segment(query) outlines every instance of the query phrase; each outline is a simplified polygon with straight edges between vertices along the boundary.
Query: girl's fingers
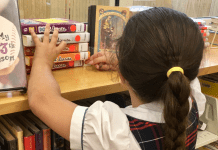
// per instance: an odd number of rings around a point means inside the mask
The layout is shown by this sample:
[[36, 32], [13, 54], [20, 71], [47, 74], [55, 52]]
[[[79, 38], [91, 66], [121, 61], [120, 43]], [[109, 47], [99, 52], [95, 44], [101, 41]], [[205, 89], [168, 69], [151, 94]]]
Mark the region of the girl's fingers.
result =
[[97, 58], [98, 57], [102, 56], [104, 55], [100, 52], [98, 53], [97, 53], [91, 56], [90, 59], [91, 60], [93, 60]]
[[[63, 49], [64, 50], [67, 44], [66, 42], [62, 41], [56, 49], [57, 49], [58, 53], [59, 55]], [[55, 42], [55, 44], [56, 44], [56, 43]]]
[[45, 33], [44, 31], [44, 36], [43, 43], [49, 43], [49, 39], [50, 29], [50, 24], [46, 24]]
[[51, 42], [49, 42], [53, 45], [56, 45], [58, 38], [58, 31], [59, 30], [55, 29], [53, 34], [52, 37]]
[[40, 43], [40, 41], [35, 32], [33, 31], [35, 30], [30, 30], [31, 35], [36, 46]]

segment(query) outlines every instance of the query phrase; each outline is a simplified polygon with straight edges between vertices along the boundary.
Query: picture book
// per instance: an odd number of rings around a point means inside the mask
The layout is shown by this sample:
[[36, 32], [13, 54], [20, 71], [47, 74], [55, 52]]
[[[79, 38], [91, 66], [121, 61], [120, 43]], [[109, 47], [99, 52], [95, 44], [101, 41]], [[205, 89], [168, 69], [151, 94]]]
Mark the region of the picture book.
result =
[[18, 7], [17, 0], [1, 0], [0, 3], [0, 57], [0, 92], [12, 91], [17, 90], [25, 92], [26, 90], [27, 82], [25, 66], [25, 60], [22, 42], [22, 36], [20, 24]]
[[[64, 53], [74, 53], [83, 52], [87, 52], [89, 50], [89, 46], [88, 43], [76, 43], [72, 44], [67, 44], [67, 46], [61, 51], [62, 55]], [[25, 56], [33, 56], [35, 51], [35, 47], [24, 47]]]
[[93, 5], [88, 8], [88, 31], [90, 34], [90, 49], [91, 55], [98, 52], [104, 51], [108, 51], [115, 52], [116, 48], [117, 41], [121, 36], [128, 20], [129, 18], [129, 8], [124, 7], [108, 6]]
[[44, 34], [46, 24], [50, 23], [50, 30], [52, 34], [54, 30], [56, 27], [60, 33], [68, 33], [81, 32], [85, 32], [87, 27], [87, 24], [83, 23], [80, 23], [76, 21], [68, 20], [70, 19], [56, 18], [49, 18], [47, 19], [21, 19], [21, 25], [22, 33], [25, 34], [30, 34], [30, 30], [33, 28], [37, 35], [38, 34]]
[[[59, 44], [63, 41], [65, 41], [67, 43], [88, 43], [90, 40], [90, 33], [86, 32], [82, 33], [63, 33], [58, 35], [57, 45], [58, 44]], [[35, 44], [33, 40], [31, 35], [23, 35], [23, 42], [24, 46], [28, 47], [35, 46]], [[43, 41], [44, 35], [42, 34], [37, 34], [38, 37], [40, 41]], [[52, 34], [51, 33], [49, 37], [51, 41], [52, 35]]]

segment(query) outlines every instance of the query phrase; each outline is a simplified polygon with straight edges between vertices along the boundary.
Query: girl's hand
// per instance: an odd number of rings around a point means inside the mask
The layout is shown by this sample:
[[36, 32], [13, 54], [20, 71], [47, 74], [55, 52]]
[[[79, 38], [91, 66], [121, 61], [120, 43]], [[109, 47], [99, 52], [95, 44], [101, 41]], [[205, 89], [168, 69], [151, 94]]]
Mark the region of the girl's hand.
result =
[[100, 52], [95, 54], [90, 57], [91, 58], [84, 63], [88, 64], [95, 65], [96, 69], [101, 70], [112, 70], [117, 71], [118, 69], [118, 62], [116, 54], [114, 53], [103, 51], [105, 52]]
[[51, 25], [47, 24], [45, 29], [43, 42], [40, 42], [39, 38], [37, 36], [33, 30], [31, 30], [31, 34], [33, 39], [35, 43], [36, 49], [34, 55], [34, 61], [36, 61], [36, 60], [43, 63], [43, 64], [48, 65], [52, 68], [54, 61], [61, 52], [66, 46], [66, 42], [64, 42], [62, 41], [59, 46], [56, 46], [58, 38], [58, 31], [56, 28], [53, 34], [50, 43], [49, 40], [50, 26]]

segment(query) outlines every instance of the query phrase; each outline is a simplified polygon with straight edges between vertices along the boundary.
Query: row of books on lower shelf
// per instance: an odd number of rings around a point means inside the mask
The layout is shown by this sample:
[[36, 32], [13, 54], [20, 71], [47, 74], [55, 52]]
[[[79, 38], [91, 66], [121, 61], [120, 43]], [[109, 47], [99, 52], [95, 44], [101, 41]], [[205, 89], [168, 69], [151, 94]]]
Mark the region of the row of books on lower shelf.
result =
[[0, 150], [70, 150], [70, 143], [52, 130], [33, 114], [29, 111], [25, 112], [0, 116]]

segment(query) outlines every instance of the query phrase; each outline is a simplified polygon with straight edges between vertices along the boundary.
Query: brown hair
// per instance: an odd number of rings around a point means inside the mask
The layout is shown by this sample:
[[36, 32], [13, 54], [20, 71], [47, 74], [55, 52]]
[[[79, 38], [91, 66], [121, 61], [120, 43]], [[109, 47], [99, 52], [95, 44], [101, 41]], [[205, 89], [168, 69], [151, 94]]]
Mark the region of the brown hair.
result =
[[[189, 109], [189, 103], [188, 99], [190, 95], [190, 81], [197, 77], [201, 60], [202, 60], [204, 45], [203, 38], [197, 24], [183, 13], [167, 8], [160, 7], [158, 8], [154, 8], [141, 12], [130, 18], [120, 39], [117, 46], [119, 47], [117, 54], [119, 62], [119, 70], [123, 77], [127, 80], [129, 84], [135, 91], [142, 101], [149, 102], [157, 100], [162, 100], [164, 103], [165, 135], [165, 141], [164, 145], [166, 150], [181, 150], [185, 149], [186, 131]], [[178, 66], [184, 69], [184, 75], [180, 72], [174, 72], [167, 78], [167, 71], [174, 66]]]

